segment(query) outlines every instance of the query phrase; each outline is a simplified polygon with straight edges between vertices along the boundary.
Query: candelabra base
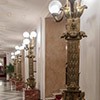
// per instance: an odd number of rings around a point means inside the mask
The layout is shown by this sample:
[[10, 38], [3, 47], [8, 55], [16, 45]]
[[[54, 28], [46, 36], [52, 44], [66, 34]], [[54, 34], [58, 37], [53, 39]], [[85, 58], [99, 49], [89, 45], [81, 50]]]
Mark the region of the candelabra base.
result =
[[34, 89], [36, 84], [34, 76], [30, 75], [30, 77], [28, 78], [26, 83], [27, 87], [32, 88], [30, 89]]
[[21, 81], [16, 81], [16, 85], [15, 83], [16, 87], [17, 92], [18, 91], [22, 91], [23, 89], [24, 87], [25, 89], [25, 83]]
[[20, 74], [18, 74], [16, 78], [16, 81], [22, 81], [22, 75]]
[[40, 91], [37, 89], [26, 89], [25, 91], [24, 89], [25, 96], [25, 100], [40, 100]]
[[85, 99], [84, 96], [85, 98], [85, 93], [80, 91], [81, 90], [64, 90], [63, 93], [63, 100], [85, 100]]

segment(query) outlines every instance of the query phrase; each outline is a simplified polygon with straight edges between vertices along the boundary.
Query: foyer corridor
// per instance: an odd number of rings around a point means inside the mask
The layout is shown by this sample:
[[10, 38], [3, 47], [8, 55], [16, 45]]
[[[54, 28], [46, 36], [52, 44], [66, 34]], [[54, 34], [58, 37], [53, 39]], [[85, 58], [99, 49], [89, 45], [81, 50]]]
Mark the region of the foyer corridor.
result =
[[4, 80], [0, 80], [0, 100], [23, 100], [23, 93], [18, 91], [15, 91], [13, 86], [8, 82], [7, 82], [3, 79]]

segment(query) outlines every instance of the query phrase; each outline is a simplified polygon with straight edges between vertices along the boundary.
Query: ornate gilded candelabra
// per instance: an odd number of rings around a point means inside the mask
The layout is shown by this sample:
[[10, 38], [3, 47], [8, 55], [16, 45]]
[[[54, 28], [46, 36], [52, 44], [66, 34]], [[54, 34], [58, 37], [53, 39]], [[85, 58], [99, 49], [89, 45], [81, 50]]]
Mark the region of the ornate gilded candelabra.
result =
[[14, 69], [13, 78], [16, 79], [16, 59], [14, 57], [13, 61]]
[[14, 72], [12, 78], [16, 79], [16, 69], [17, 61], [14, 53], [12, 52], [11, 54], [11, 58], [13, 62], [14, 70]]
[[63, 100], [85, 100], [84, 98], [85, 94], [84, 92], [80, 92], [82, 91], [78, 89], [80, 88], [79, 86], [79, 64], [80, 48], [80, 40], [84, 37], [86, 37], [86, 34], [84, 32], [80, 31], [80, 18], [83, 13], [84, 9], [88, 8], [85, 5], [81, 6], [80, 0], [76, 1], [77, 0], [66, 0], [66, 3], [64, 7], [63, 8], [61, 4], [58, 0], [54, 0], [50, 3], [49, 8], [49, 10], [52, 14], [54, 18], [57, 22], [59, 22], [63, 19], [66, 20], [66, 26], [65, 24], [66, 31], [61, 38], [65, 38], [63, 39], [67, 40], [67, 59], [68, 57], [66, 68], [66, 83], [67, 89], [63, 91]]
[[29, 78], [28, 78], [26, 83], [27, 85], [28, 86], [32, 89], [34, 89], [36, 84], [34, 76], [34, 64], [33, 64], [35, 56], [34, 57], [33, 51], [34, 45], [33, 47], [33, 42], [31, 41], [30, 45], [29, 43], [28, 54], [27, 56], [29, 60]]
[[17, 65], [18, 69], [17, 78], [16, 76], [17, 81], [22, 81], [22, 74], [21, 67], [22, 69], [21, 64], [21, 57], [22, 57], [19, 53], [17, 56]]
[[14, 71], [15, 74], [16, 72], [16, 59], [13, 59]]

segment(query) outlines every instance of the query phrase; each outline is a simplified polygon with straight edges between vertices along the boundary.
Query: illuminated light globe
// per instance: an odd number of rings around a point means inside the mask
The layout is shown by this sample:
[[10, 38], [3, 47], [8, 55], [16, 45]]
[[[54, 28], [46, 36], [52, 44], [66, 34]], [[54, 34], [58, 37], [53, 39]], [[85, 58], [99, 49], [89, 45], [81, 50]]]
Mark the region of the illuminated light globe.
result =
[[11, 56], [11, 59], [15, 59], [15, 56]]
[[27, 38], [29, 37], [29, 33], [28, 32], [24, 32], [23, 35], [26, 39]]
[[49, 5], [49, 12], [52, 14], [58, 14], [60, 10], [60, 9], [62, 6], [62, 5], [59, 0], [52, 0]]
[[67, 51], [68, 48], [66, 44], [65, 48]]
[[19, 48], [19, 46], [15, 46], [15, 49], [18, 50]]
[[17, 51], [16, 50], [15, 55], [17, 55]]
[[32, 31], [30, 35], [31, 40], [32, 38], [37, 36], [37, 33], [34, 31]]
[[25, 47], [25, 45], [26, 44], [22, 43], [22, 46]]
[[24, 45], [22, 45], [21, 47], [20, 45], [20, 50], [23, 50], [24, 49]]
[[17, 50], [15, 53], [15, 55], [19, 55], [20, 54], [20, 50]]
[[24, 45], [28, 45], [30, 42], [30, 40], [28, 39], [24, 39], [23, 42]]
[[14, 52], [12, 52], [11, 54], [13, 57], [14, 53]]
[[[3, 82], [0, 82], [0, 86], [2, 86]], [[1, 63], [0, 65], [1, 67]]]
[[0, 66], [2, 66], [2, 63], [0, 63]]
[[17, 50], [17, 54], [20, 54], [20, 50]]

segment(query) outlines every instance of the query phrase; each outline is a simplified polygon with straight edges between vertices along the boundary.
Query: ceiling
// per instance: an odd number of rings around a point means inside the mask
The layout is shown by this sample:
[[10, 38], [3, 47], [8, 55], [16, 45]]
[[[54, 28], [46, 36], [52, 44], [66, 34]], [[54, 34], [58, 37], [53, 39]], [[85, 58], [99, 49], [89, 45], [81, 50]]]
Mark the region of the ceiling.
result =
[[23, 39], [23, 32], [27, 31], [29, 32], [35, 29], [40, 18], [40, 17], [44, 16], [45, 12], [49, 11], [48, 10], [48, 5], [50, 0], [0, 0], [0, 55], [7, 54], [5, 53], [10, 52], [15, 49], [14, 48], [15, 46], [21, 44]]
[[[47, 15], [48, 10], [48, 6], [51, 0], [0, 0], [0, 57], [4, 55], [4, 57], [6, 53], [12, 52], [15, 48], [16, 45], [20, 45], [22, 43], [23, 37], [23, 32], [27, 31], [30, 32], [35, 29], [36, 29], [36, 27], [40, 18], [44, 16], [46, 13]], [[66, 0], [61, 0], [59, 1], [63, 2]]]

